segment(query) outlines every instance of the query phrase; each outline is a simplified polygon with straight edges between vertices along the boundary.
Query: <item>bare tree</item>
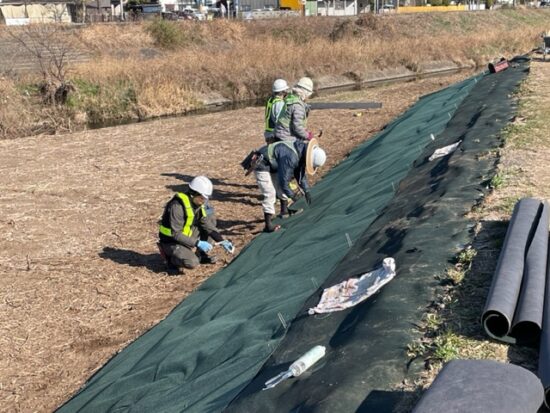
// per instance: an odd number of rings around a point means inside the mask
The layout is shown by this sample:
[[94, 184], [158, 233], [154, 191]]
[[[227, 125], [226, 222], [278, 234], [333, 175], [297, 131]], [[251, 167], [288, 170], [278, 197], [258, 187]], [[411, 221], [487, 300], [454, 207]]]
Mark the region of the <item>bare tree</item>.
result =
[[48, 103], [55, 104], [61, 104], [65, 102], [69, 92], [74, 88], [67, 83], [66, 79], [68, 71], [68, 58], [70, 50], [70, 46], [66, 40], [65, 32], [67, 28], [58, 24], [31, 24], [26, 26], [10, 28], [7, 32], [10, 36], [19, 43], [26, 52], [30, 54], [43, 78], [43, 82], [41, 89], [44, 98]]
[[44, 13], [42, 17], [44, 22], [50, 22], [47, 20], [53, 19], [53, 22], [58, 23], [62, 23], [64, 17], [68, 17], [67, 5], [62, 3], [55, 3], [51, 4], [45, 4], [44, 7], [48, 13]]

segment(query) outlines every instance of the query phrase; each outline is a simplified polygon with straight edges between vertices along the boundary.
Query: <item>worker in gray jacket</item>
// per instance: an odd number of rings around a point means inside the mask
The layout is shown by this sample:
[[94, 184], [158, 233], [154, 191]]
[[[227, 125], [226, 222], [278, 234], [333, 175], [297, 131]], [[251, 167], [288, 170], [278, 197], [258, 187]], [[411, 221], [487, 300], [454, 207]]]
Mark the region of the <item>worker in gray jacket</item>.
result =
[[287, 95], [285, 99], [285, 109], [278, 119], [274, 132], [276, 140], [285, 141], [294, 141], [295, 139], [304, 140], [311, 140], [313, 136], [311, 132], [307, 130], [307, 117], [309, 112], [309, 108], [305, 102], [310, 97], [313, 92], [313, 81], [308, 77], [303, 77], [292, 87], [292, 92]]
[[161, 220], [159, 231], [159, 241], [158, 245], [160, 253], [166, 260], [169, 271], [178, 271], [181, 267], [193, 269], [201, 263], [215, 263], [215, 257], [208, 254], [213, 248], [212, 242], [219, 244], [230, 253], [234, 253], [234, 248], [230, 240], [224, 240], [216, 228], [216, 223], [213, 214], [208, 214], [206, 206], [209, 198], [212, 194], [213, 188], [211, 181], [206, 176], [197, 176], [190, 183], [187, 191], [177, 193], [166, 205]]

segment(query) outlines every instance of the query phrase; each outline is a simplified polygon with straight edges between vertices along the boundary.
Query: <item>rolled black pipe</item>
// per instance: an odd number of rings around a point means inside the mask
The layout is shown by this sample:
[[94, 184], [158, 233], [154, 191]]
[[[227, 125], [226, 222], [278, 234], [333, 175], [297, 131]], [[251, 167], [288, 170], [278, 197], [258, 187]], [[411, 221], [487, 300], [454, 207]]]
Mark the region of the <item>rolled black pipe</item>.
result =
[[533, 237], [542, 208], [541, 202], [533, 198], [523, 198], [515, 206], [505, 238], [503, 246], [497, 265], [481, 321], [488, 335], [499, 340], [510, 343], [516, 343], [516, 339], [510, 335], [515, 312], [519, 301], [525, 265], [525, 260], [529, 245]]
[[[544, 310], [539, 353], [538, 375], [545, 389], [544, 403], [550, 410], [550, 285], [547, 281], [545, 291], [545, 299]], [[550, 258], [547, 262], [546, 275], [548, 281], [550, 278]], [[550, 254], [550, 248], [547, 253]]]
[[546, 272], [548, 251], [549, 209], [547, 202], [543, 202], [540, 208], [541, 212], [533, 238], [528, 248], [525, 261], [524, 276], [521, 289], [520, 298], [513, 321], [511, 336], [515, 337], [518, 343], [538, 343], [540, 339], [540, 334], [543, 318], [546, 278]]
[[445, 365], [429, 388], [424, 394], [414, 409], [412, 413], [527, 413], [536, 413], [542, 404], [544, 396], [544, 389], [539, 378], [528, 370], [519, 366], [488, 360], [453, 360]]

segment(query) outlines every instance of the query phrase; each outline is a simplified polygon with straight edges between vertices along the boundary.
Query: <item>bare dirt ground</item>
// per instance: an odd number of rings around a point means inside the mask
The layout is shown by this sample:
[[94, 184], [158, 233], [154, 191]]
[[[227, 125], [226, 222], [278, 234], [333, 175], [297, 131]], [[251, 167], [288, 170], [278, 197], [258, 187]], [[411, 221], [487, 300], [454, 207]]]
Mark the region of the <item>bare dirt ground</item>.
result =
[[[114, 354], [166, 316], [170, 310], [224, 264], [204, 266], [178, 277], [168, 276], [156, 249], [157, 223], [166, 201], [194, 175], [204, 174], [212, 178], [215, 186], [214, 204], [222, 232], [236, 244], [237, 252], [262, 229], [259, 195], [252, 177], [244, 178], [239, 162], [252, 149], [262, 144], [262, 108], [247, 109], [183, 118], [176, 118], [58, 136], [40, 136], [0, 142], [0, 410], [13, 412], [50, 411], [60, 405]], [[323, 100], [375, 100], [383, 103], [383, 109], [358, 113], [350, 110], [312, 112], [308, 125], [314, 130], [325, 129], [321, 141], [329, 156], [327, 170], [346, 156], [352, 148], [369, 138], [423, 95], [467, 77], [465, 73], [327, 97]], [[232, 258], [219, 251], [226, 263]]]

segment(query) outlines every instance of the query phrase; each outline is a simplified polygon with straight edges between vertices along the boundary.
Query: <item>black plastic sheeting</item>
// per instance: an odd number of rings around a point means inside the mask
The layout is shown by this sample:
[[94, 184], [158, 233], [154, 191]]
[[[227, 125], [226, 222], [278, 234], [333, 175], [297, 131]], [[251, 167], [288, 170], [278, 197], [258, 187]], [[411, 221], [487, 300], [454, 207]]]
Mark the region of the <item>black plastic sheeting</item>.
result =
[[[538, 375], [541, 380], [545, 390], [545, 404], [550, 410], [550, 283], [546, 283], [544, 311], [539, 353]], [[550, 258], [547, 261], [546, 280], [550, 280]]]
[[[419, 322], [426, 307], [432, 302], [437, 283], [434, 276], [443, 273], [455, 254], [470, 240], [469, 229], [472, 225], [465, 216], [472, 206], [482, 198], [494, 169], [495, 158], [486, 155], [501, 144], [499, 133], [514, 113], [514, 106], [509, 97], [528, 73], [528, 59], [517, 59], [509, 70], [482, 78], [463, 101], [445, 129], [420, 156], [407, 176], [400, 184], [396, 195], [359, 239], [317, 292], [307, 300], [290, 327], [284, 340], [259, 373], [231, 404], [227, 412], [390, 412], [399, 400], [399, 392], [391, 391], [408, 375], [406, 347], [415, 337], [413, 325]], [[316, 305], [323, 289], [376, 268], [388, 256], [395, 257], [398, 276], [375, 296], [353, 308], [328, 315], [308, 316], [307, 310]], [[327, 346], [327, 355], [310, 370], [297, 378], [290, 379], [269, 390], [261, 391], [265, 381], [287, 368], [289, 364], [315, 345]], [[460, 141], [456, 152], [430, 162], [428, 158], [437, 149]]]
[[543, 320], [544, 294], [546, 282], [546, 271], [548, 248], [548, 227], [549, 223], [548, 204], [537, 199], [531, 198], [525, 198], [516, 203], [508, 228], [482, 318], [482, 322], [487, 334], [496, 339], [510, 343], [538, 343]]
[[538, 377], [529, 371], [521, 367], [488, 360], [453, 360], [446, 364], [414, 409], [412, 413], [536, 413], [542, 404], [544, 390]]

